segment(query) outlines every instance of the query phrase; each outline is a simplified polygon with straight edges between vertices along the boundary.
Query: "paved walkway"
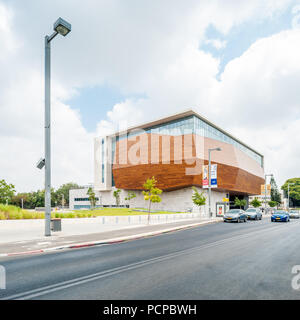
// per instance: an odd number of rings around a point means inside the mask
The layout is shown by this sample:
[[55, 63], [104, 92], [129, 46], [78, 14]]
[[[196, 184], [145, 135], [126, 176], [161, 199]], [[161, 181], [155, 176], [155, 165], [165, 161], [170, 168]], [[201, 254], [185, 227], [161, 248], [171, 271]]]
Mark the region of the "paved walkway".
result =
[[[210, 219], [202, 219], [197, 218], [193, 219], [183, 220], [177, 222], [147, 225], [128, 225], [110, 226], [111, 228], [104, 229], [101, 225], [101, 231], [94, 233], [76, 234], [70, 235], [65, 232], [55, 233], [49, 237], [41, 236], [37, 238], [33, 238], [24, 240], [12, 241], [8, 241], [0, 243], [0, 256], [23, 253], [36, 253], [49, 251], [52, 249], [60, 249], [69, 248], [92, 245], [103, 243], [110, 243], [129, 240], [177, 230], [203, 224], [214, 223], [219, 221], [223, 221], [222, 218]], [[77, 219], [84, 223], [82, 219]], [[81, 228], [84, 232], [84, 227]]]

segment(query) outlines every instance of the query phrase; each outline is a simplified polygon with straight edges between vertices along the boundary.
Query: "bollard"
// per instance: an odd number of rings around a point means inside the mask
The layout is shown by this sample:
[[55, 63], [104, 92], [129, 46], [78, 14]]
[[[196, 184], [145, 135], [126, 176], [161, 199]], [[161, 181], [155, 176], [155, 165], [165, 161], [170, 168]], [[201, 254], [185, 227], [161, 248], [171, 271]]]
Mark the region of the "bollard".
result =
[[116, 224], [118, 224], [118, 217], [116, 217]]
[[128, 216], [128, 222], [130, 225], [130, 216]]
[[102, 217], [102, 223], [105, 224], [105, 217]]
[[141, 216], [139, 216], [139, 222], [141, 225]]

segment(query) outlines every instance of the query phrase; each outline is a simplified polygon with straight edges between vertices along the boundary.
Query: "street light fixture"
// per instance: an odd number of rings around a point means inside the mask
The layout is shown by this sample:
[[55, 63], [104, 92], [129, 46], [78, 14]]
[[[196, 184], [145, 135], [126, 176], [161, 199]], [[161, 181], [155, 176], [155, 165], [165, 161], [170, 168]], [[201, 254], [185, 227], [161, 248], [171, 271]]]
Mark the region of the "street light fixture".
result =
[[269, 176], [273, 177], [273, 174], [265, 174], [265, 198], [264, 196], [265, 200], [265, 215], [266, 213], [266, 202], [267, 188], [267, 176]]
[[[61, 34], [62, 36], [66, 36], [71, 30], [71, 24], [60, 18], [54, 23], [54, 32], [49, 36], [45, 36], [45, 158], [43, 161], [45, 165], [45, 236], [50, 236], [51, 234], [50, 228], [51, 210], [51, 151], [50, 128], [50, 114], [51, 116], [50, 107], [50, 59], [51, 49], [50, 42], [54, 39], [57, 34]], [[42, 164], [40, 161], [40, 165]]]
[[211, 152], [214, 151], [219, 151], [223, 150], [219, 147], [216, 148], [208, 149], [209, 153], [209, 162], [208, 179], [209, 183], [208, 187], [209, 191], [208, 189], [209, 195], [209, 217], [212, 217], [211, 206]]

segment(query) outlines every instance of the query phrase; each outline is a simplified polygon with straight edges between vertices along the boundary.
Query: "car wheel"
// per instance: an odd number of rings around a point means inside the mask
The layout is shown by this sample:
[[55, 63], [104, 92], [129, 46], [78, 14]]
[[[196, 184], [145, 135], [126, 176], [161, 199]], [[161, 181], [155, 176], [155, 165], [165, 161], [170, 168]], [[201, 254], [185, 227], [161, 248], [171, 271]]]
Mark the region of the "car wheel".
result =
[[247, 222], [247, 218], [246, 219], [245, 217], [244, 222]]
[[258, 220], [258, 216], [256, 216], [255, 218], [256, 222]]

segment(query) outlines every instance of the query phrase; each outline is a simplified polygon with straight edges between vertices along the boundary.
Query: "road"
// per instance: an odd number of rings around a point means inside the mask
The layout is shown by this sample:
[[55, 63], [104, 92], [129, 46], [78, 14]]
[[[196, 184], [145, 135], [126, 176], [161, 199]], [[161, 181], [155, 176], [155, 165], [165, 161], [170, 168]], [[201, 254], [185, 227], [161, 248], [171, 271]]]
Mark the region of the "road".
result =
[[129, 242], [111, 245], [72, 250], [4, 260], [0, 260], [0, 264], [6, 268], [7, 276], [7, 290], [0, 290], [0, 298], [17, 299], [160, 299], [300, 299], [300, 291], [294, 290], [290, 284], [293, 276], [291, 272], [293, 265], [300, 265], [300, 221], [295, 220], [288, 223], [271, 223], [269, 217], [259, 221], [249, 221], [245, 223], [218, 223]]

